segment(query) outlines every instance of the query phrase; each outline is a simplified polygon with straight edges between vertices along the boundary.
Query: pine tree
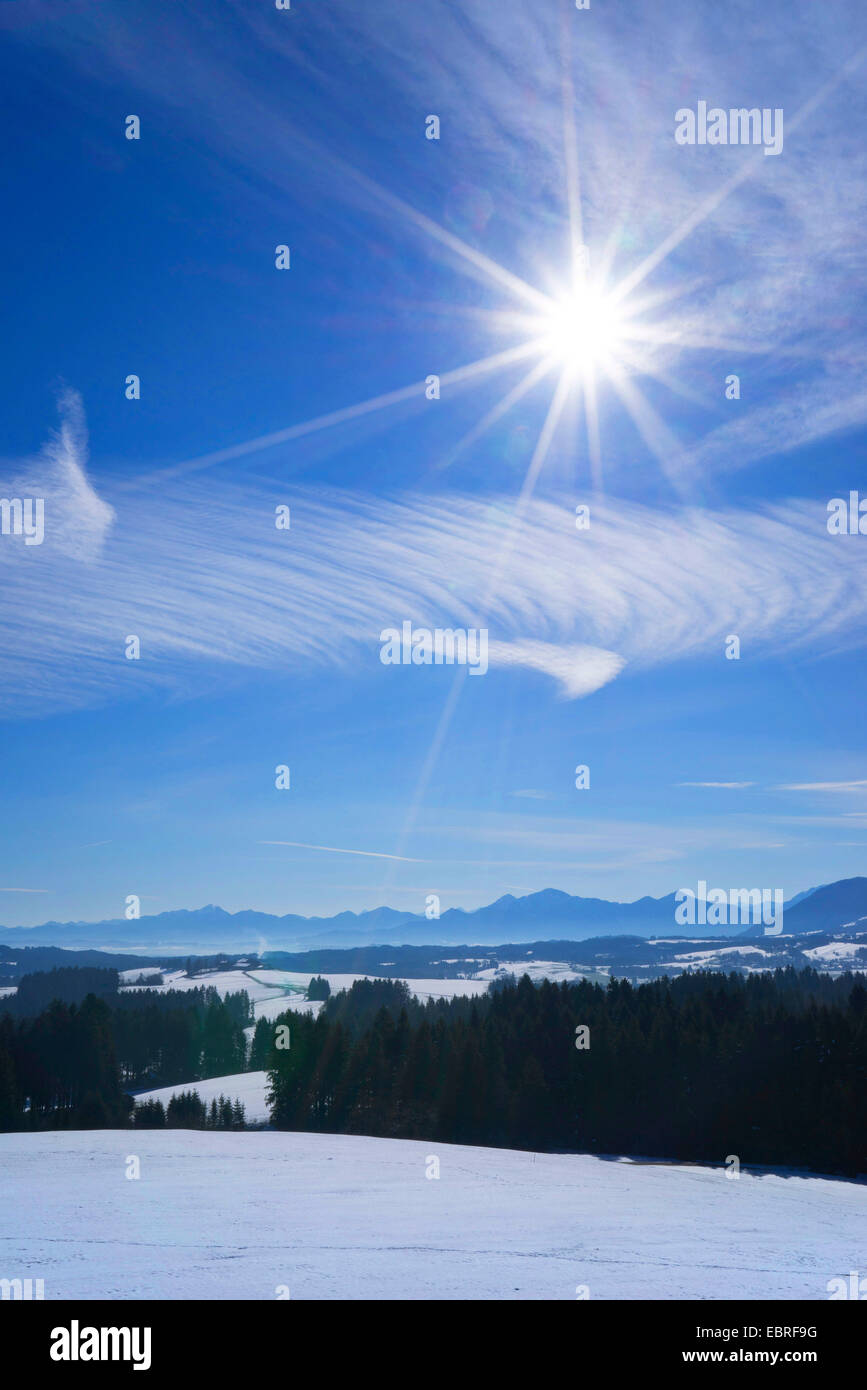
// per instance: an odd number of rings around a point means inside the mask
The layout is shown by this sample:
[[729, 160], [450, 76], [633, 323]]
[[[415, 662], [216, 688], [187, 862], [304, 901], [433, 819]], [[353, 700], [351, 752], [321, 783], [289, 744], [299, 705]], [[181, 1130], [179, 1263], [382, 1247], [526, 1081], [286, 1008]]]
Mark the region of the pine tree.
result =
[[166, 1114], [162, 1103], [157, 1099], [149, 1099], [136, 1107], [134, 1114], [135, 1128], [163, 1128], [166, 1124]]
[[248, 1070], [253, 1071], [265, 1070], [269, 1064], [269, 1060], [274, 1034], [274, 1025], [262, 1016], [256, 1023], [248, 1063]]

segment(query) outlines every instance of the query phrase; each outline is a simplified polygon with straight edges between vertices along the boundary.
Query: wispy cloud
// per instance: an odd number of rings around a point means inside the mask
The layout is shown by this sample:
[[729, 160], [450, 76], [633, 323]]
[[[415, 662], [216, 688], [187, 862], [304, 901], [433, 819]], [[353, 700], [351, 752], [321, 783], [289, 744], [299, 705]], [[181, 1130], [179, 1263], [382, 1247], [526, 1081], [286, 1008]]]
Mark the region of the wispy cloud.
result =
[[86, 473], [88, 439], [83, 405], [79, 393], [65, 388], [58, 399], [60, 422], [37, 458], [24, 461], [2, 478], [3, 496], [42, 498], [45, 508], [45, 538], [40, 545], [25, 547], [6, 536], [0, 546], [0, 576], [5, 577], [16, 562], [32, 560], [36, 565], [42, 557], [42, 548], [46, 545], [53, 557], [88, 563], [96, 559], [115, 518], [114, 509], [96, 493]]
[[528, 814], [489, 813], [470, 823], [439, 824], [433, 817], [420, 829], [432, 839], [456, 840], [462, 845], [491, 845], [505, 852], [507, 848], [537, 853], [541, 858], [525, 862], [576, 866], [591, 862], [585, 856], [594, 855], [593, 866], [612, 865], [609, 856], [630, 867], [666, 863], [697, 852], [761, 851], [781, 848], [778, 829], [771, 835], [758, 820], [750, 822], [748, 833], [744, 826], [727, 822], [699, 824], [660, 824], [595, 817], [591, 820]]
[[516, 666], [540, 672], [554, 678], [558, 683], [562, 697], [566, 699], [580, 698], [597, 690], [615, 678], [625, 666], [625, 658], [605, 649], [581, 644], [559, 646], [554, 643], [523, 639], [509, 643], [494, 641], [489, 645], [489, 659], [492, 665], [501, 667]]
[[756, 785], [750, 781], [685, 781], [677, 783], [678, 786], [685, 787], [720, 789], [743, 789]]
[[867, 787], [867, 778], [858, 780], [836, 781], [783, 784], [774, 789], [778, 790], [787, 791], [850, 792], [858, 792]]
[[[46, 505], [44, 545], [27, 548], [6, 537], [0, 546], [5, 592], [1, 621], [0, 708], [15, 713], [91, 703], [155, 687], [194, 691], [228, 665], [269, 669], [336, 667], [370, 680], [380, 675], [380, 632], [405, 620], [428, 627], [487, 627], [490, 637], [490, 682], [514, 667], [547, 675], [567, 699], [589, 694], [622, 672], [682, 661], [718, 662], [721, 681], [733, 675], [723, 649], [729, 633], [739, 634], [743, 659], [767, 659], [795, 649], [813, 657], [859, 644], [867, 628], [867, 572], [855, 548], [835, 544], [816, 505], [799, 502], [753, 511], [662, 510], [610, 499], [595, 506], [589, 531], [574, 530], [572, 499], [535, 498], [518, 521], [509, 500], [411, 493], [387, 501], [356, 493], [233, 483], [218, 476], [105, 502], [88, 481], [80, 417], [75, 406], [73, 427], [65, 424], [31, 477], [54, 502]], [[291, 530], [275, 528], [275, 507], [291, 504]], [[125, 659], [125, 639], [132, 634], [141, 640], [141, 659]], [[491, 589], [493, 562], [505, 552], [510, 560]]]
[[428, 861], [384, 853], [345, 848], [279, 840], [263, 840], [258, 843], [271, 846], [284, 846], [365, 857], [390, 860], [395, 860], [408, 863], [422, 863]]

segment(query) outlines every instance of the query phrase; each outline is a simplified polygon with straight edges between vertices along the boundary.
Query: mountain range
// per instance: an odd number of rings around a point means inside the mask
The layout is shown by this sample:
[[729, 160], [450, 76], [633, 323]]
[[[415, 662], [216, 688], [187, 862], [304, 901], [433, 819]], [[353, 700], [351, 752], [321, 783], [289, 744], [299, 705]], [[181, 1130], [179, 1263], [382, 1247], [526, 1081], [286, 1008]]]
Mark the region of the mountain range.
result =
[[[399, 944], [455, 945], [469, 941], [482, 945], [558, 938], [576, 941], [607, 936], [725, 938], [765, 936], [763, 926], [683, 926], [675, 916], [677, 900], [674, 892], [659, 898], [643, 897], [630, 904], [577, 896], [555, 889], [546, 889], [520, 897], [506, 895], [474, 912], [452, 907], [435, 919], [382, 906], [359, 914], [348, 910], [327, 918], [288, 914], [280, 916], [249, 909], [231, 913], [213, 904], [194, 910], [178, 909], [136, 919], [117, 918], [95, 922], [48, 922], [35, 927], [0, 927], [0, 939], [10, 945], [54, 945], [67, 948], [110, 949], [141, 953], [234, 951], [301, 950], [323, 947]], [[867, 877], [857, 877], [823, 885], [797, 895], [784, 905], [783, 933], [864, 930], [867, 923]]]

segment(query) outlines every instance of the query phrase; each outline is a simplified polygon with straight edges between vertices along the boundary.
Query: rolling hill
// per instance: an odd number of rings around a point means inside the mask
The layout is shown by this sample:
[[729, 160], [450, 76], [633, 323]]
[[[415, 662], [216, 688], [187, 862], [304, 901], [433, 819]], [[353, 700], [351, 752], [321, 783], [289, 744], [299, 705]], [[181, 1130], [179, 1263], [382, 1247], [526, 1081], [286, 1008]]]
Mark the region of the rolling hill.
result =
[[[483, 1148], [370, 1137], [280, 1132], [228, 1133], [182, 1130], [141, 1130], [41, 1132], [0, 1134], [5, 1206], [2, 1252], [5, 1276], [45, 1278], [44, 1299], [220, 1299], [271, 1300], [399, 1299], [592, 1300], [678, 1299], [826, 1300], [830, 1280], [862, 1267], [863, 1184], [743, 1168], [738, 1180], [728, 1180], [722, 1154], [719, 1167]], [[131, 1147], [141, 1167], [138, 1180], [127, 1180]]]

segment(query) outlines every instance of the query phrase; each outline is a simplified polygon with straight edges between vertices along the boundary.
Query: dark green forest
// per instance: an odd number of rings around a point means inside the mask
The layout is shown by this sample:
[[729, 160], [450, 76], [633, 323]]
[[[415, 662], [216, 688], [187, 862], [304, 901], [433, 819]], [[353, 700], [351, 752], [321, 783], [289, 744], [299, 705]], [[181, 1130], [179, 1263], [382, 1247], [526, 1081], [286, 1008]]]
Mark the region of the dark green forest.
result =
[[735, 1153], [742, 1163], [794, 1166], [852, 1175], [867, 1172], [867, 992], [857, 976], [830, 977], [788, 969], [749, 977], [705, 972], [633, 986], [626, 982], [533, 985], [527, 976], [480, 999], [418, 1004], [402, 982], [364, 981], [328, 1000], [317, 1018], [287, 1013], [292, 1047], [270, 1051], [274, 1125], [285, 1129], [318, 1130], [533, 1149], [635, 1154], [720, 1162]]
[[[790, 968], [749, 976], [701, 972], [635, 985], [613, 979], [608, 985], [501, 980], [483, 997], [418, 1002], [402, 980], [364, 980], [325, 998], [318, 1016], [288, 1011], [277, 1020], [258, 1019], [248, 1054], [243, 1031], [254, 1019], [246, 991], [220, 997], [216, 989], [118, 992], [115, 972], [89, 969], [48, 972], [23, 980], [17, 998], [0, 1001], [0, 1129], [115, 1127], [131, 1124], [132, 1092], [263, 1068], [269, 1072], [273, 1125], [282, 1129], [352, 1133], [468, 1144], [724, 1162], [733, 1153], [744, 1164], [798, 1167], [850, 1175], [867, 1173], [867, 992], [858, 975], [829, 976]], [[136, 1112], [138, 1126], [243, 1128], [243, 1112], [222, 1099], [207, 1108], [191, 1088], [165, 1108], [154, 1102]]]
[[[183, 991], [126, 990], [118, 994], [116, 971], [68, 968], [23, 977], [17, 995], [0, 1003], [0, 1129], [111, 1127], [128, 1123], [133, 1104], [126, 1090], [147, 1089], [241, 1072], [246, 1067], [246, 1041], [242, 1030], [253, 1021], [249, 997], [245, 991], [223, 997], [212, 986]], [[91, 991], [80, 1000], [81, 989], [89, 984]]]
[[159, 1099], [146, 1100], [136, 1109], [135, 1128], [186, 1128], [224, 1130], [242, 1130], [246, 1128], [245, 1109], [240, 1100], [233, 1101], [222, 1095], [208, 1106], [194, 1090], [175, 1093], [165, 1107]]

